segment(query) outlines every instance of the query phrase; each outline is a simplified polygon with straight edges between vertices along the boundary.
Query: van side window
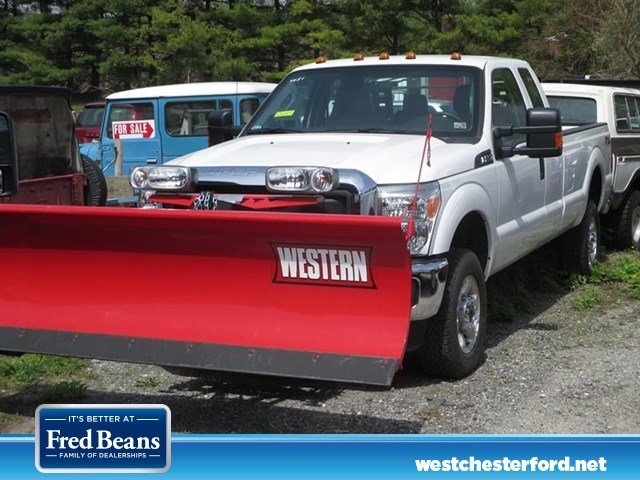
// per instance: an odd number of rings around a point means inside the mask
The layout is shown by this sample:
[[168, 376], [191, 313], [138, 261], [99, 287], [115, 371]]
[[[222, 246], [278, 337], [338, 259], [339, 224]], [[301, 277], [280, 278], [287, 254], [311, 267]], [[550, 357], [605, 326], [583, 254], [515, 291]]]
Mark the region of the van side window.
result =
[[625, 97], [620, 95], [615, 95], [614, 98], [615, 113], [616, 123], [616, 129], [618, 132], [627, 131], [630, 129], [628, 116], [628, 112], [627, 103]]
[[259, 106], [259, 102], [258, 98], [253, 97], [251, 98], [245, 98], [240, 101], [241, 123], [243, 126], [248, 122], [253, 114], [257, 110]]
[[524, 84], [528, 94], [531, 100], [533, 107], [544, 107], [544, 103], [542, 97], [538, 88], [531, 74], [527, 68], [519, 68], [518, 71]]
[[110, 109], [107, 128], [107, 132], [108, 138], [113, 138], [112, 127], [113, 122], [143, 120], [154, 120], [154, 109], [152, 103], [144, 102], [138, 103], [131, 103], [113, 104]]
[[212, 111], [216, 109], [216, 100], [210, 100], [208, 101], [197, 101], [173, 102], [165, 104], [165, 126], [167, 134], [171, 136], [207, 136], [207, 115]]
[[[492, 74], [492, 124], [494, 127], [501, 126], [525, 126], [526, 120], [526, 108], [521, 91], [511, 70], [506, 68], [494, 70]], [[525, 134], [515, 134], [508, 137], [502, 137], [500, 140], [501, 145], [507, 147], [514, 146], [525, 141]]]

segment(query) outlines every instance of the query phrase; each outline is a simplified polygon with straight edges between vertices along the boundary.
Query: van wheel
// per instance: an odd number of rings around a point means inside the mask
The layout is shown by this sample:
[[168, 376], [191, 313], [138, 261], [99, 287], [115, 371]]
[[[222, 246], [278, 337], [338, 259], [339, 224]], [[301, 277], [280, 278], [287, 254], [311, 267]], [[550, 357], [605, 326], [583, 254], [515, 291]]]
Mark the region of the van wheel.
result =
[[90, 206], [102, 206], [106, 205], [107, 197], [107, 186], [106, 179], [102, 171], [95, 162], [84, 155], [82, 155], [83, 172], [87, 177], [87, 184], [84, 189], [85, 205]]
[[413, 354], [418, 364], [424, 372], [430, 375], [443, 378], [461, 378], [473, 372], [479, 364], [483, 348], [487, 318], [487, 305], [484, 275], [478, 258], [471, 251], [464, 249], [452, 249], [447, 256], [449, 263], [449, 275], [439, 311], [435, 318], [429, 320], [423, 344]]
[[562, 240], [562, 245], [564, 265], [568, 270], [584, 275], [590, 275], [594, 264], [601, 258], [601, 242], [600, 219], [596, 204], [593, 200], [589, 200], [581, 223], [566, 233]]
[[615, 240], [617, 248], [626, 250], [632, 248], [640, 251], [640, 191], [634, 189], [619, 210], [619, 216], [615, 225]]

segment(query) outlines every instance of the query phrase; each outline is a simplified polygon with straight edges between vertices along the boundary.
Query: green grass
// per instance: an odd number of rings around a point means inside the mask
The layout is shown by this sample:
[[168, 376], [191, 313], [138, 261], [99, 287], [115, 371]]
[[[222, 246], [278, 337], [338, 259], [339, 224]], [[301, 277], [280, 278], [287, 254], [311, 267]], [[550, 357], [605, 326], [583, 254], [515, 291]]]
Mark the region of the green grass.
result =
[[41, 402], [71, 402], [82, 398], [86, 390], [86, 386], [81, 382], [77, 380], [71, 380], [51, 384], [47, 383], [43, 385], [42, 389], [39, 396]]
[[85, 372], [88, 363], [84, 360], [74, 358], [45, 355], [31, 354], [25, 354], [18, 357], [4, 357], [0, 358], [0, 387], [5, 388], [24, 388], [38, 381], [48, 378], [67, 378], [77, 376]]
[[158, 386], [159, 385], [159, 381], [154, 377], [145, 377], [141, 379], [140, 379], [135, 382], [135, 386], [141, 388], [153, 388]]
[[37, 397], [39, 403], [70, 402], [83, 398], [86, 388], [82, 380], [89, 377], [88, 361], [80, 359], [47, 355], [25, 354], [18, 357], [10, 356], [0, 356], [0, 392], [5, 393], [24, 392]]
[[580, 288], [572, 303], [572, 307], [576, 310], [581, 311], [588, 310], [601, 303], [603, 299], [603, 295], [599, 286], [589, 284]]
[[592, 275], [589, 281], [594, 284], [619, 283], [622, 291], [633, 299], [640, 299], [640, 254], [637, 252], [624, 252], [611, 255], [607, 262], [598, 263], [595, 267]]
[[535, 252], [491, 278], [487, 285], [490, 321], [509, 322], [514, 320], [518, 312], [529, 312], [533, 292], [549, 293], [566, 293], [573, 290], [578, 290], [572, 304], [573, 308], [579, 311], [587, 310], [602, 302], [604, 295], [600, 288], [604, 285], [610, 285], [617, 289], [626, 297], [640, 300], [640, 253], [631, 251], [610, 253], [604, 261], [595, 265], [592, 276], [588, 277], [561, 271], [558, 267], [558, 252], [550, 245]]

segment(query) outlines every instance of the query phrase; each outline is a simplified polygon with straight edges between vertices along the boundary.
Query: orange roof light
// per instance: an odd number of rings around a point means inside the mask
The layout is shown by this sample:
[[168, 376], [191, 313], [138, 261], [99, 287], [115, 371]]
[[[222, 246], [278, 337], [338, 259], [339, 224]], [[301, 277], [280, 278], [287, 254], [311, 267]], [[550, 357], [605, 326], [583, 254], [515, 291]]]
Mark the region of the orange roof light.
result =
[[364, 59], [364, 55], [362, 53], [358, 52], [354, 55], [353, 61], [363, 61]]
[[416, 53], [412, 51], [408, 51], [410, 52], [407, 52], [405, 58], [409, 60], [415, 60], [416, 58]]
[[385, 52], [381, 52], [379, 56], [379, 60], [388, 60], [390, 58], [389, 53]]
[[460, 52], [453, 52], [451, 55], [450, 59], [453, 60], [461, 60], [461, 56]]
[[325, 63], [327, 59], [323, 56], [318, 56], [315, 61], [316, 65], [317, 64]]

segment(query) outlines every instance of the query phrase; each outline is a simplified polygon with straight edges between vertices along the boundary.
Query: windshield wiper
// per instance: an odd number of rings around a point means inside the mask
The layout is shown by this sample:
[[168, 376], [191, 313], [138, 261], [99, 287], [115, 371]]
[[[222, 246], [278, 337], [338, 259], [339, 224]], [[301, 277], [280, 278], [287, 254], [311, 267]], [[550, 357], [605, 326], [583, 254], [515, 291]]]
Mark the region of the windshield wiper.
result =
[[270, 134], [293, 133], [303, 133], [299, 130], [286, 128], [264, 128], [260, 129], [251, 130], [245, 133], [245, 135], [264, 134]]

